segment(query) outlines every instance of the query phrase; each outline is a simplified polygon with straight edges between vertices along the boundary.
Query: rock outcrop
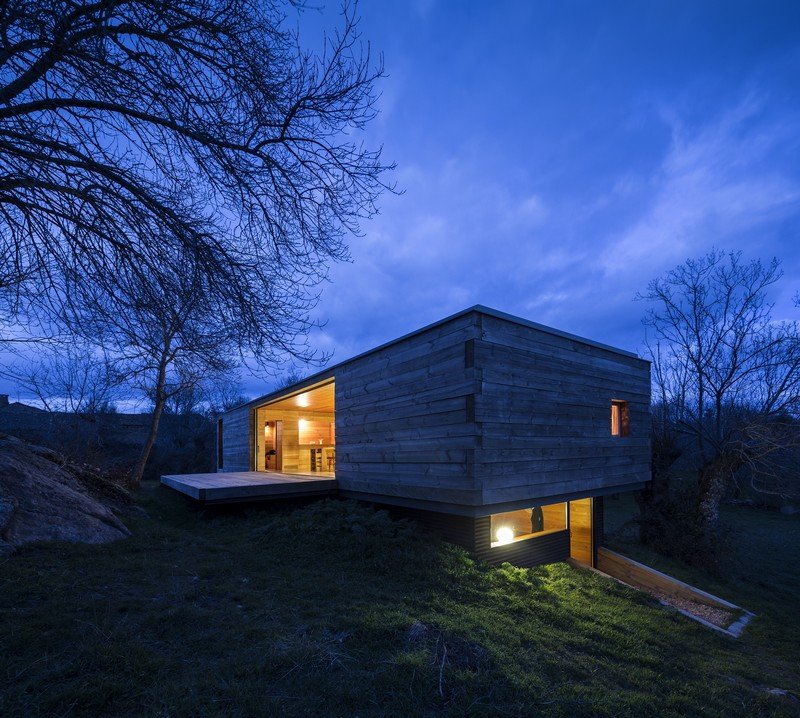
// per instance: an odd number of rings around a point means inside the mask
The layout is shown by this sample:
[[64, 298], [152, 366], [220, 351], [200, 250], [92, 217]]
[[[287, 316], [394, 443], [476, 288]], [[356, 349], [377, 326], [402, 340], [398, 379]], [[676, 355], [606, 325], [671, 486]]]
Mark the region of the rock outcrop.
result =
[[0, 435], [0, 554], [10, 552], [27, 543], [38, 541], [65, 541], [91, 543], [102, 543], [126, 537], [131, 534], [114, 512], [130, 501], [126, 492], [87, 467], [75, 465], [53, 451], [26, 443], [14, 437]]

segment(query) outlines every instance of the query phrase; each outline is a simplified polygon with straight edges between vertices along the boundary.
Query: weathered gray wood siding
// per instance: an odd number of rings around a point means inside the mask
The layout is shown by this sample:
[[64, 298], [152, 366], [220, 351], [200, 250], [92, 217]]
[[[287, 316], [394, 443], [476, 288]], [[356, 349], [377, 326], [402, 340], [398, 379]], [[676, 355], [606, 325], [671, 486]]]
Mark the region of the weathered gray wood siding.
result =
[[[336, 475], [343, 495], [427, 510], [479, 516], [527, 506], [626, 490], [649, 480], [649, 363], [632, 356], [520, 321], [481, 307], [476, 307], [329, 369], [326, 377], [335, 379]], [[253, 470], [253, 410], [270, 395], [223, 415], [223, 471]], [[630, 436], [611, 436], [610, 415], [612, 398], [629, 402]]]
[[216, 467], [218, 471], [234, 472], [239, 471], [248, 471], [253, 469], [253, 412], [247, 405], [224, 413], [221, 417], [223, 422], [222, 431], [223, 446], [222, 444], [223, 465]]
[[336, 436], [336, 476], [344, 495], [374, 496], [470, 506], [480, 505], [482, 497], [473, 472], [473, 456], [479, 441], [473, 415], [473, 403], [479, 375], [467, 353], [469, 342], [477, 337], [477, 313], [471, 312], [337, 367], [335, 374]]
[[[485, 505], [519, 502], [581, 492], [601, 492], [613, 487], [624, 492], [624, 488], [650, 479], [649, 407], [650, 389], [649, 362], [489, 315], [480, 314], [480, 338], [474, 342], [474, 362], [481, 374], [474, 402], [474, 417], [480, 430], [481, 445], [474, 452], [474, 472]], [[626, 400], [630, 407], [630, 435], [616, 438], [609, 432], [611, 399]]]

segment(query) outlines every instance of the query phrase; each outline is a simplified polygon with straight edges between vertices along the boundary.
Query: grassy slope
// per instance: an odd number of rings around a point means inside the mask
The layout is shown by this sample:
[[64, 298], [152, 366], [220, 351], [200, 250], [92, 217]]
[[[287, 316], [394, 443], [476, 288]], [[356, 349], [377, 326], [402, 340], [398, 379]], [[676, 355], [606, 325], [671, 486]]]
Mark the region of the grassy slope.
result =
[[[758, 612], [759, 618], [738, 643], [664, 609], [648, 598], [588, 572], [558, 564], [531, 570], [475, 564], [464, 551], [417, 535], [412, 527], [348, 502], [211, 515], [187, 507], [181, 499], [160, 488], [146, 490], [142, 503], [148, 514], [129, 519], [134, 538], [108, 546], [49, 545], [30, 548], [0, 564], [0, 715], [377, 715], [402, 716], [425, 715], [799, 715], [797, 704], [767, 695], [763, 687], [796, 688], [799, 682], [797, 551], [800, 544], [800, 521], [773, 514], [748, 515], [746, 546], [758, 556], [763, 573], [757, 580], [720, 584], [681, 574]], [[417, 619], [433, 626], [426, 641], [408, 642], [407, 629]], [[777, 526], [787, 541], [767, 550]], [[444, 645], [449, 657], [440, 671]]]

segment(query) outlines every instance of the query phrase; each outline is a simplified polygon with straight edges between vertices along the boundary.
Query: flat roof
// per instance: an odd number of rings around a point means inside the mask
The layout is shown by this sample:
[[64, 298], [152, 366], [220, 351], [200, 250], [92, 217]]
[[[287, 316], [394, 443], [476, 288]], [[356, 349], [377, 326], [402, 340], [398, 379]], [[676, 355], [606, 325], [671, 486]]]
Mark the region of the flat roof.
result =
[[471, 313], [478, 313], [532, 328], [539, 331], [564, 338], [624, 356], [645, 361], [635, 353], [560, 330], [478, 304], [441, 319], [341, 361], [302, 380], [254, 399], [224, 412], [225, 413], [247, 407], [254, 407], [307, 390], [315, 385], [324, 383], [333, 377], [335, 370], [344, 365]]

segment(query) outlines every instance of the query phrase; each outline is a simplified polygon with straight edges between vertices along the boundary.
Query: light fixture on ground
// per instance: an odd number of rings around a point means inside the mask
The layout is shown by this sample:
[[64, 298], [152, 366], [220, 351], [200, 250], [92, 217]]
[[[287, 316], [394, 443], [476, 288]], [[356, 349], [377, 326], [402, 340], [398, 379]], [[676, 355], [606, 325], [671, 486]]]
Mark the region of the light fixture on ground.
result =
[[496, 531], [496, 543], [500, 545], [507, 544], [513, 541], [514, 537], [514, 531], [511, 527], [507, 526], [500, 526]]

